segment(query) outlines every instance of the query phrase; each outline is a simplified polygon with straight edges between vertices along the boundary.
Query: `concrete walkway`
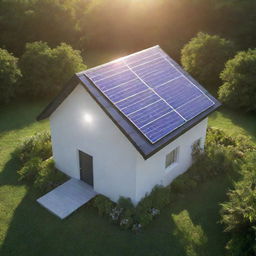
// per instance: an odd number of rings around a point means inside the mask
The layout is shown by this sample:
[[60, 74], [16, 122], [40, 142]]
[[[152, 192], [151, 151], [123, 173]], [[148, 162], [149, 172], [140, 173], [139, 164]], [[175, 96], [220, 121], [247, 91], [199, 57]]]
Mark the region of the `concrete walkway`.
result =
[[98, 194], [96, 193], [91, 186], [82, 181], [77, 179], [71, 178], [70, 180], [59, 186], [43, 196], [36, 200], [39, 203], [48, 210], [60, 218], [63, 219], [70, 215], [73, 212], [86, 203]]

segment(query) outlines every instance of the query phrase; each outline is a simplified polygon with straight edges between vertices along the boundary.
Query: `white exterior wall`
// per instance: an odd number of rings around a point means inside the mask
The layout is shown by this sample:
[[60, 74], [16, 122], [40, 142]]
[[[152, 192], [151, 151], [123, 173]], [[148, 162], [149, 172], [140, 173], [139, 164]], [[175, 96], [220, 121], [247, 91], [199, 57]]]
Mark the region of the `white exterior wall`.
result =
[[[202, 147], [203, 147], [205, 140], [207, 125], [207, 118], [206, 118], [165, 147], [148, 159], [144, 160], [139, 154], [137, 159], [136, 180], [136, 197], [135, 201], [139, 202], [141, 198], [145, 196], [145, 194], [150, 192], [155, 185], [161, 185], [166, 186], [170, 184], [177, 176], [183, 173], [191, 166], [192, 162], [192, 157], [191, 155], [192, 151], [191, 147], [196, 140], [201, 138]], [[166, 155], [177, 147], [179, 147], [178, 159], [177, 163], [175, 163], [167, 168], [165, 166]]]
[[[87, 92], [82, 85], [78, 85], [74, 90], [55, 111], [50, 117], [50, 121], [53, 151], [53, 155], [57, 168], [72, 177], [80, 179], [79, 159], [78, 150], [85, 152], [93, 157], [94, 188], [97, 192], [105, 195], [116, 202], [120, 196], [130, 197], [135, 204], [157, 184], [166, 186], [177, 176], [187, 170], [191, 163], [191, 146], [195, 140], [201, 138], [204, 144], [207, 125], [207, 119], [205, 119], [145, 161], [140, 154], [130, 142]], [[179, 145], [179, 158], [178, 163], [165, 170], [165, 158], [167, 154], [177, 147]], [[92, 118], [91, 123], [86, 123], [84, 116], [88, 113]]]
[[[50, 117], [50, 121], [54, 160], [57, 168], [72, 177], [80, 179], [79, 159], [78, 150], [80, 150], [92, 156], [93, 156], [93, 164], [94, 186], [94, 190], [109, 197], [116, 202], [121, 195], [135, 199], [135, 188], [136, 184], [135, 177], [136, 161], [138, 153], [134, 147], [122, 133], [119, 129], [98, 105], [80, 84], [74, 90], [64, 101]], [[92, 123], [87, 123], [84, 118], [85, 114], [89, 114], [92, 118]]]

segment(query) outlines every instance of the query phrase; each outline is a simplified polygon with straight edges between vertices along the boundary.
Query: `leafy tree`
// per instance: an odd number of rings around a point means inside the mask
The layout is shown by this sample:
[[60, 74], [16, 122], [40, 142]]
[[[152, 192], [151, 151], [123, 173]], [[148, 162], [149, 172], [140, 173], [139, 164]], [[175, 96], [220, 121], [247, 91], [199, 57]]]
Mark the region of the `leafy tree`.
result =
[[186, 71], [188, 72], [193, 76], [200, 82], [205, 85], [213, 88], [219, 86], [220, 82], [219, 75], [222, 70], [223, 70], [225, 62], [234, 55], [234, 47], [232, 42], [222, 38], [216, 35], [210, 35], [205, 33], [199, 32], [197, 36], [191, 39], [190, 42], [185, 45], [181, 52], [181, 62]]
[[236, 109], [239, 108], [245, 109], [247, 111], [256, 111], [256, 49], [252, 50], [251, 49], [246, 52], [246, 51], [239, 52], [235, 57], [227, 62], [223, 71], [220, 76], [224, 84], [219, 88], [219, 92], [218, 92], [220, 100], [222, 101], [232, 108]]
[[7, 103], [15, 94], [17, 86], [17, 82], [21, 76], [21, 72], [17, 66], [17, 58], [16, 58], [6, 50], [0, 48], [0, 103]]
[[232, 256], [254, 256], [256, 253], [255, 238], [256, 240], [256, 167], [255, 169], [256, 161], [256, 152], [247, 155], [245, 159], [244, 163], [241, 168], [242, 172], [242, 179], [236, 183], [234, 189], [229, 192], [228, 195], [229, 200], [222, 204], [222, 208], [221, 212], [222, 218], [222, 223], [226, 226], [225, 231], [231, 233], [231, 238], [227, 245], [228, 250]]
[[29, 95], [36, 98], [40, 97], [48, 97], [53, 95], [57, 93], [63, 85], [65, 83], [71, 78], [73, 74], [79, 71], [86, 69], [85, 65], [79, 51], [75, 50], [70, 46], [64, 43], [55, 48], [51, 48], [44, 42], [35, 42], [26, 44], [26, 49], [20, 60], [20, 65], [22, 72], [23, 76], [22, 83], [22, 91], [25, 95]]

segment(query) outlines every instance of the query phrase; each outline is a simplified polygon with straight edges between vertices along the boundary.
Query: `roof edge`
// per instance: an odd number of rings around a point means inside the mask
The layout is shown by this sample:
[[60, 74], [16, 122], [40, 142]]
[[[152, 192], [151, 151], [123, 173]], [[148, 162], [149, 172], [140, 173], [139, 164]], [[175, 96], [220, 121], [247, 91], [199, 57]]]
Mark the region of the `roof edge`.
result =
[[79, 84], [80, 80], [77, 75], [73, 75], [72, 77], [66, 84], [62, 89], [50, 102], [41, 112], [36, 118], [37, 121], [40, 121], [45, 119], [49, 117], [61, 104], [68, 96], [74, 89], [78, 84]]

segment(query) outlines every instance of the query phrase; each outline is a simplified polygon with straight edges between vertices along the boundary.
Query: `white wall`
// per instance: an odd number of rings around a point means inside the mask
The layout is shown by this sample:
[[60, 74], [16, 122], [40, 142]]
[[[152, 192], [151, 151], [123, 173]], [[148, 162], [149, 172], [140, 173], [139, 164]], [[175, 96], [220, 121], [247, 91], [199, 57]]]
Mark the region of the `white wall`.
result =
[[[202, 138], [202, 145], [204, 145], [207, 126], [207, 118], [179, 137], [171, 143], [155, 154], [151, 157], [145, 161], [139, 154], [137, 159], [136, 180], [136, 197], [135, 201], [139, 202], [141, 198], [145, 196], [145, 194], [150, 192], [155, 185], [161, 185], [166, 186], [170, 184], [174, 178], [186, 171], [190, 166], [192, 162], [192, 158], [191, 156], [192, 150], [191, 146], [197, 139]], [[167, 154], [177, 147], [179, 147], [178, 162], [165, 169], [165, 159]]]
[[[94, 157], [93, 158], [94, 186], [95, 191], [103, 194], [116, 201], [121, 195], [135, 199], [136, 171], [136, 161], [138, 153], [134, 147], [98, 105], [80, 84], [74, 90], [50, 117], [50, 120], [54, 159], [56, 163], [56, 167], [71, 177], [80, 178], [78, 149]], [[87, 123], [84, 117], [88, 113], [92, 118], [91, 123]]]
[[[119, 129], [104, 112], [80, 84], [74, 90], [57, 109], [51, 116], [50, 119], [54, 159], [56, 163], [56, 167], [71, 177], [80, 178], [78, 149], [94, 157], [93, 158], [94, 186], [95, 191], [104, 194], [116, 202], [120, 196], [130, 197], [135, 204], [157, 184], [166, 186], [177, 176], [187, 170], [191, 163], [191, 146], [195, 140], [201, 138], [204, 144], [207, 122], [207, 118], [145, 161], [140, 154], [122, 133]], [[165, 170], [165, 158], [167, 154], [177, 147], [179, 145], [179, 159], [177, 164]], [[92, 121], [88, 123], [84, 118], [86, 114], [92, 116]]]

